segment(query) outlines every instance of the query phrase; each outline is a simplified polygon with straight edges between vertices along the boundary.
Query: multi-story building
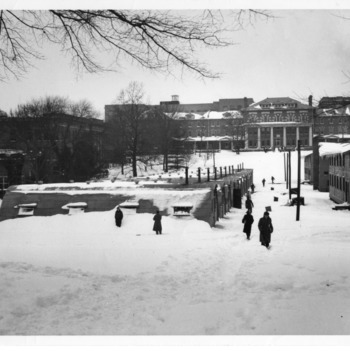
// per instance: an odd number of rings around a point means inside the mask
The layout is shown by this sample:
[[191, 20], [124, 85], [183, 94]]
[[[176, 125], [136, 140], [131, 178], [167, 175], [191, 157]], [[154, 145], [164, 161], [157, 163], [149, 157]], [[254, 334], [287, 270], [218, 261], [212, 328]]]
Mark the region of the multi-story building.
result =
[[[240, 148], [244, 148], [244, 137], [243, 116], [240, 111], [245, 107], [254, 102], [252, 98], [222, 99], [209, 103], [184, 104], [180, 103], [178, 95], [173, 95], [172, 100], [166, 101], [161, 101], [158, 106], [153, 106], [161, 109], [168, 117], [173, 119], [177, 129], [177, 136], [176, 140], [194, 150], [214, 150]], [[105, 117], [106, 123], [110, 121], [118, 118], [119, 105], [105, 105]]]
[[304, 148], [312, 148], [313, 126], [313, 119], [314, 109], [312, 106], [312, 98], [310, 95], [309, 100], [309, 105], [304, 104], [294, 99], [288, 97], [274, 98], [267, 98], [259, 102], [252, 104], [243, 110], [244, 118], [244, 124], [246, 133], [245, 138], [245, 149], [249, 150], [251, 149], [255, 150], [281, 148], [296, 148], [299, 139]]
[[[3, 153], [1, 169], [1, 175], [3, 182], [9, 185], [19, 183], [18, 174], [18, 167], [21, 167], [20, 173], [24, 182], [43, 180], [48, 182], [63, 181], [73, 173], [78, 175], [80, 167], [82, 175], [87, 170], [83, 169], [83, 159], [91, 158], [92, 148], [96, 159], [102, 160], [102, 142], [104, 130], [104, 121], [96, 119], [77, 117], [65, 114], [52, 114], [41, 117], [0, 117], [0, 149], [11, 150]], [[12, 163], [3, 161], [6, 159], [13, 159]], [[17, 169], [15, 177], [12, 169]], [[73, 171], [67, 175], [69, 169]], [[18, 163], [13, 164], [14, 160]]]
[[306, 156], [305, 161], [305, 174], [306, 172], [306, 167], [310, 170], [310, 174], [312, 174], [312, 178], [308, 179], [313, 183], [314, 190], [318, 190], [322, 192], [329, 192], [331, 180], [330, 175], [330, 159], [326, 156], [328, 156], [329, 150], [338, 150], [341, 144], [350, 142], [350, 135], [333, 135], [325, 135], [321, 136], [317, 135], [313, 137], [313, 153]]
[[329, 192], [330, 198], [337, 203], [350, 202], [350, 143], [343, 143], [341, 144], [337, 144], [338, 147], [333, 149], [328, 152], [326, 157], [329, 159]]
[[317, 135], [342, 134], [350, 134], [350, 97], [323, 97], [320, 101], [318, 106], [315, 112], [314, 121], [314, 134]]
[[229, 111], [240, 111], [254, 102], [252, 98], [243, 97], [245, 98], [240, 98], [220, 99], [211, 103], [198, 103], [184, 104], [180, 103], [178, 95], [172, 95], [172, 100], [168, 101], [161, 101], [160, 104], [162, 106], [176, 106], [177, 111], [179, 112], [194, 113], [202, 115], [209, 111], [216, 111], [220, 112]]
[[225, 112], [209, 111], [202, 115], [191, 113], [185, 113], [181, 112], [173, 114], [173, 117], [179, 131], [179, 140], [185, 143], [194, 150], [215, 150], [240, 148], [244, 147], [244, 140], [243, 115], [238, 111], [227, 111]]

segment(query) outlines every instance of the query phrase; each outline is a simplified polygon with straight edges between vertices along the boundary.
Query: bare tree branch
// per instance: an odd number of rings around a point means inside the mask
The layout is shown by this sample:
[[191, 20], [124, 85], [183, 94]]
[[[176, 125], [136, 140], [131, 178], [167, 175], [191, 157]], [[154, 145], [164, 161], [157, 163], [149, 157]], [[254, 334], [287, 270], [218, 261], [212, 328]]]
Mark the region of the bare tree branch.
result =
[[[0, 10], [0, 80], [6, 80], [13, 76], [19, 78], [24, 75], [37, 59], [44, 59], [40, 52], [46, 41], [58, 45], [65, 51], [69, 53], [76, 68], [92, 73], [119, 69], [123, 59], [128, 59], [148, 69], [171, 74], [176, 65], [201, 77], [217, 78], [219, 74], [208, 69], [205, 64], [196, 58], [199, 48], [211, 48], [215, 49], [233, 45], [233, 40], [228, 38], [234, 31], [246, 26], [245, 17], [248, 12], [249, 22], [253, 22], [252, 17], [269, 17], [268, 12], [255, 10], [233, 12], [225, 15], [220, 11], [166, 11], [144, 10], [140, 11], [118, 10], [54, 10], [36, 11], [30, 10], [16, 11]], [[106, 63], [106, 56], [112, 61]]]

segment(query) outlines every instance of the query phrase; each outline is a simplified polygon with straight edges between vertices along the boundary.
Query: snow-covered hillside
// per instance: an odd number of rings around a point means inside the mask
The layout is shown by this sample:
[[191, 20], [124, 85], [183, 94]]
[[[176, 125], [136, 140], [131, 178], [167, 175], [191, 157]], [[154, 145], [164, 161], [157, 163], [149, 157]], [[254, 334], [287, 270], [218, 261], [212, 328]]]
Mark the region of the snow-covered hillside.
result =
[[[242, 230], [243, 209], [233, 209], [211, 229], [207, 223], [187, 218], [163, 217], [163, 235], [156, 235], [152, 230], [153, 222], [151, 214], [127, 214], [120, 229], [114, 225], [114, 212], [84, 213], [72, 216], [63, 215], [7, 220], [0, 223], [0, 334], [5, 335], [224, 335], [236, 336], [287, 335], [348, 335], [350, 330], [349, 266], [350, 268], [350, 211], [335, 211], [327, 193], [314, 192], [311, 185], [302, 185], [302, 194], [305, 198], [305, 206], [301, 206], [300, 221], [296, 221], [296, 208], [287, 206], [288, 198], [284, 177], [283, 153], [240, 153], [222, 152], [216, 156], [217, 166], [244, 162], [245, 168], [253, 168], [256, 191], [252, 196], [254, 221], [251, 241], [247, 240]], [[272, 207], [271, 216], [274, 227], [270, 251], [260, 245], [257, 224], [267, 205]], [[293, 176], [296, 182], [297, 153], [292, 152]], [[275, 177], [275, 185], [270, 184], [271, 175]], [[263, 188], [261, 178], [266, 178], [267, 184]]]

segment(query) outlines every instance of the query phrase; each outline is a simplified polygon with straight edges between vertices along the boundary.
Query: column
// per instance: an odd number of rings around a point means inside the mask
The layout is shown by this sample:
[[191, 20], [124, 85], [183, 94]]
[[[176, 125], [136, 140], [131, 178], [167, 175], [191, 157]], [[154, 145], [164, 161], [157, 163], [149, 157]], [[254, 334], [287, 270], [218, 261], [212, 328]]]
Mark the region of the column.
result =
[[206, 141], [206, 150], [210, 149], [209, 148], [209, 143], [210, 142]]
[[196, 152], [196, 141], [194, 141], [194, 148], [193, 149], [195, 154]]
[[219, 150], [221, 150], [221, 141], [219, 139]]
[[312, 146], [313, 144], [313, 137], [312, 126], [310, 126], [309, 129], [309, 146]]
[[296, 146], [298, 146], [299, 134], [299, 127], [296, 127]]
[[283, 130], [283, 145], [281, 146], [286, 147], [287, 146], [286, 133], [286, 128], [284, 125]]
[[262, 128], [258, 127], [258, 134], [257, 139], [258, 137], [257, 142], [257, 148], [260, 149], [261, 147], [261, 129]]
[[271, 127], [270, 130], [270, 144], [271, 150], [274, 146], [273, 137], [273, 127]]
[[248, 149], [249, 146], [248, 141], [248, 136], [249, 138], [248, 132], [248, 128], [245, 128], [245, 149]]
[[230, 142], [231, 148], [232, 151], [233, 149], [233, 141]]

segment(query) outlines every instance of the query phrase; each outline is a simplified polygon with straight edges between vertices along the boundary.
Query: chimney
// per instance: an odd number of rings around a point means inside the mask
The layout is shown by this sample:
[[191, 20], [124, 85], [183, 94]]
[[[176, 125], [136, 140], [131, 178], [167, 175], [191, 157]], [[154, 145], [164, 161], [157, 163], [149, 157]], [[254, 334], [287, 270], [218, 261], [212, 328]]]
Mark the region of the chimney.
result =
[[173, 95], [171, 96], [172, 98], [173, 103], [175, 100], [175, 102], [179, 102], [179, 95]]
[[311, 94], [308, 98], [309, 107], [310, 106], [314, 105], [313, 104], [313, 97]]
[[248, 106], [248, 101], [247, 97], [244, 97], [244, 108], [247, 108]]

